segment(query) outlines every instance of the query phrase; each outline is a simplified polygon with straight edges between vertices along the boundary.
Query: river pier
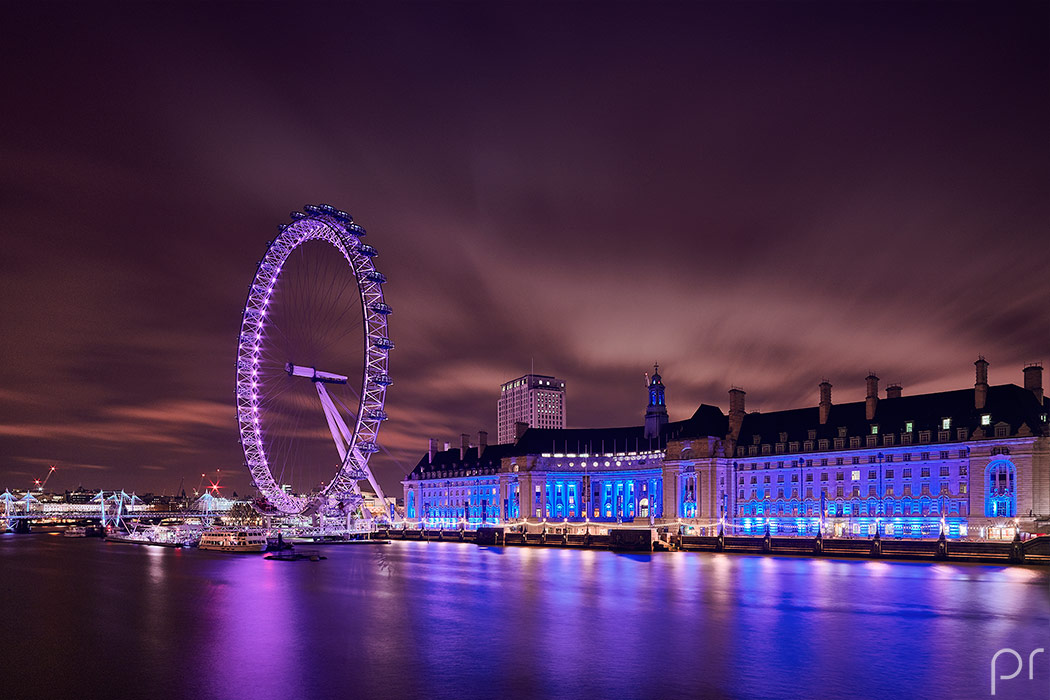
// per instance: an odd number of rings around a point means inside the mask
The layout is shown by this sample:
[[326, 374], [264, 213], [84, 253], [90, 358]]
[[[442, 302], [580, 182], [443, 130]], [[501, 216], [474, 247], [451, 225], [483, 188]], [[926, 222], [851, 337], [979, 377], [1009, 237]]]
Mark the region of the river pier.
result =
[[377, 539], [437, 542], [469, 542], [481, 546], [514, 547], [551, 547], [627, 551], [687, 551], [738, 554], [804, 556], [808, 557], [956, 561], [1001, 564], [1050, 565], [1050, 537], [1037, 537], [1029, 540], [997, 541], [951, 540], [944, 538], [922, 540], [918, 539], [797, 537], [707, 536], [658, 533], [656, 529], [636, 528], [609, 529], [607, 534], [571, 533], [559, 528], [535, 532], [496, 527], [473, 529], [381, 529], [371, 535]]

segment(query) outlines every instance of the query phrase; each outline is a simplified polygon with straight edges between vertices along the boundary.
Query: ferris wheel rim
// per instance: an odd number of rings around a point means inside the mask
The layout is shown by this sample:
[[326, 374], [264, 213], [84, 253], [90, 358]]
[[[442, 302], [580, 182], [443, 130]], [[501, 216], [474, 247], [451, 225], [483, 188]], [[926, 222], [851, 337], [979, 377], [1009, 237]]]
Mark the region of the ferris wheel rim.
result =
[[[253, 483], [271, 505], [284, 514], [300, 514], [317, 506], [330, 496], [356, 490], [357, 482], [367, 478], [375, 483], [368, 466], [369, 456], [378, 449], [378, 430], [386, 415], [384, 411], [386, 389], [391, 383], [388, 371], [388, 354], [394, 345], [389, 339], [387, 318], [391, 312], [383, 293], [385, 278], [374, 266], [375, 248], [360, 241], [366, 232], [349, 215], [328, 205], [306, 205], [305, 212], [292, 212], [292, 223], [281, 226], [279, 235], [268, 244], [266, 252], [258, 265], [244, 305], [238, 342], [235, 389], [240, 443]], [[364, 327], [364, 358], [355, 424], [343, 460], [335, 474], [316, 495], [303, 497], [287, 493], [278, 486], [271, 470], [267, 447], [260, 424], [260, 403], [264, 398], [259, 379], [260, 360], [265, 341], [266, 309], [279, 281], [281, 270], [291, 254], [302, 245], [313, 240], [326, 241], [343, 256], [357, 283]]]

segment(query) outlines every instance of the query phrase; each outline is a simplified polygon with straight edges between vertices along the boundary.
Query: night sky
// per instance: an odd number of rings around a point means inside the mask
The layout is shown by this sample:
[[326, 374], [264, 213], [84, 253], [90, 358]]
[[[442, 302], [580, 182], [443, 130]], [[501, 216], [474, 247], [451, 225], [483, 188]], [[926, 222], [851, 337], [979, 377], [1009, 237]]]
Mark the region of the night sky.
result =
[[257, 262], [289, 212], [308, 202], [332, 202], [367, 227], [392, 307], [390, 417], [379, 436], [390, 451], [372, 464], [392, 490], [434, 437], [457, 443], [459, 432], [495, 432], [499, 384], [531, 368], [566, 379], [569, 427], [640, 425], [646, 401], [642, 374], [659, 360], [672, 420], [687, 418], [701, 401], [726, 408], [729, 385], [744, 387], [749, 411], [816, 405], [818, 381], [830, 378], [837, 403], [861, 399], [869, 369], [913, 394], [971, 386], [976, 355], [989, 358], [991, 383], [1021, 383], [1024, 362], [1049, 359], [1050, 99], [1048, 4], [1038, 3], [435, 4], [9, 3], [0, 4], [0, 198], [3, 244], [0, 268], [0, 488], [23, 489], [55, 463], [51, 486], [170, 492], [218, 468], [232, 491], [247, 492], [233, 402], [234, 360], [242, 305]]

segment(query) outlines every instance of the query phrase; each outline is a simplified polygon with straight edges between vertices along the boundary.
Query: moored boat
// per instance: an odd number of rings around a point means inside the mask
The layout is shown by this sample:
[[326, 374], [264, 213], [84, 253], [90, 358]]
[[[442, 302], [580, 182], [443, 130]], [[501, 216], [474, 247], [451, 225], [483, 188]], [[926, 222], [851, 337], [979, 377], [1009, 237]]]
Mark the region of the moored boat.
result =
[[172, 548], [180, 548], [184, 546], [183, 542], [173, 541], [162, 541], [152, 540], [140, 534], [115, 533], [109, 534], [104, 538], [108, 542], [165, 547]]
[[199, 549], [207, 550], [233, 552], [261, 552], [266, 550], [268, 542], [265, 531], [248, 529], [214, 529], [203, 533], [198, 545]]
[[276, 553], [266, 555], [264, 559], [278, 561], [320, 561], [328, 558], [315, 552], [290, 552], [286, 553]]
[[160, 526], [145, 526], [134, 524], [127, 530], [118, 528], [108, 531], [105, 536], [107, 541], [125, 543], [178, 548], [182, 547], [193, 546], [200, 536], [200, 528], [185, 526], [172, 527]]

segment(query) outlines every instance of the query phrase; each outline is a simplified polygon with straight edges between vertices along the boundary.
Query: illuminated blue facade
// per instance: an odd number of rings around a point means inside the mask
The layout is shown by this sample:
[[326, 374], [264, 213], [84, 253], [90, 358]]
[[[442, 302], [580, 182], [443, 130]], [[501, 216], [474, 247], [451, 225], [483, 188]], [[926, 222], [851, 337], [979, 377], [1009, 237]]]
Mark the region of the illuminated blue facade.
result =
[[[509, 458], [508, 473], [501, 477], [509, 494], [513, 494], [510, 505], [511, 519], [527, 518], [544, 520], [578, 522], [630, 522], [637, 518], [662, 518], [662, 471], [660, 467], [662, 453], [653, 451], [644, 453], [545, 453]], [[527, 503], [522, 502], [523, 497], [530, 497]]]
[[629, 522], [637, 518], [661, 518], [663, 509], [662, 451], [591, 453], [546, 453], [505, 457], [498, 469], [483, 460], [493, 459], [508, 446], [492, 446], [482, 452], [482, 462], [478, 461], [476, 448], [468, 448], [465, 461], [457, 449], [435, 454], [433, 461], [416, 470], [404, 481], [406, 517], [411, 521], [420, 521], [428, 527], [476, 526], [480, 524], [529, 519], [580, 522]]
[[[773, 519], [772, 530], [815, 532], [822, 519], [832, 522], [838, 534], [872, 535], [880, 522], [888, 521], [884, 535], [937, 536], [942, 515], [955, 535], [966, 534], [965, 521], [970, 514], [969, 469], [971, 447], [964, 444], [953, 444], [950, 449], [933, 449], [926, 444], [877, 450], [846, 450], [846, 453], [820, 452], [795, 459], [734, 460], [736, 513], [745, 531], [765, 529], [765, 519]], [[895, 519], [897, 526], [891, 526], [887, 519]]]
[[1013, 517], [1017, 515], [1016, 469], [1013, 463], [1007, 458], [999, 456], [989, 463], [985, 470], [986, 480], [985, 513], [988, 517]]
[[404, 483], [407, 518], [441, 526], [487, 522], [647, 522], [744, 534], [785, 534], [843, 536], [937, 537], [943, 529], [947, 537], [1011, 535], [1016, 529], [1033, 528], [1038, 517], [1050, 515], [1050, 439], [1047, 424], [1048, 402], [1026, 372], [1026, 388], [1015, 385], [986, 386], [979, 363], [976, 388], [907, 397], [896, 386], [880, 399], [875, 375], [868, 376], [866, 401], [832, 405], [830, 382], [820, 383], [820, 406], [769, 413], [745, 413], [742, 390], [732, 389], [729, 416], [716, 407], [703, 404], [687, 421], [661, 422], [654, 431], [649, 419], [654, 406], [663, 406], [663, 386], [657, 373], [649, 384], [646, 426], [609, 429], [529, 430], [513, 444], [445, 451], [426, 456]]

